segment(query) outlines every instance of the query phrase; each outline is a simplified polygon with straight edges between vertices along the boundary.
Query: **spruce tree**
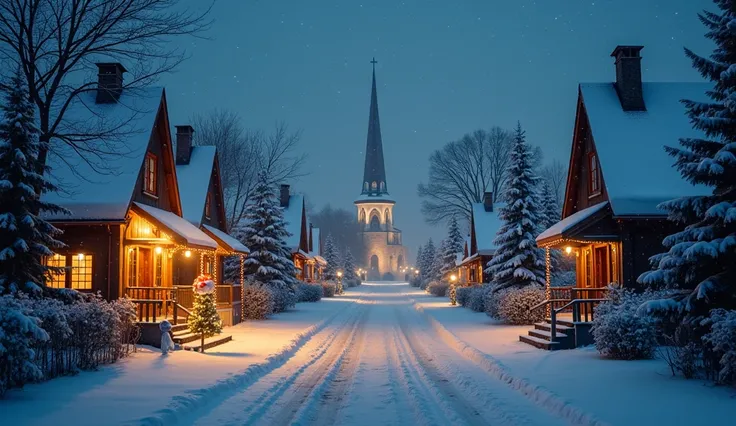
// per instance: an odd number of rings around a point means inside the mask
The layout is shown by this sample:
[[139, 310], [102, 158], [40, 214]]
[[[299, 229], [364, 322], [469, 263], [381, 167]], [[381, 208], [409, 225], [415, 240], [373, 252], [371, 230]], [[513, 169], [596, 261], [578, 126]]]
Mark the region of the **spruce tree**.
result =
[[295, 297], [296, 270], [291, 257], [291, 253], [285, 241], [289, 234], [286, 228], [282, 210], [279, 206], [273, 189], [267, 180], [265, 174], [260, 173], [253, 197], [253, 203], [248, 206], [241, 226], [236, 229], [236, 237], [251, 251], [245, 262], [245, 273], [250, 282], [260, 282], [274, 289], [282, 290]]
[[435, 271], [434, 264], [435, 266], [436, 250], [432, 239], [430, 238], [425, 247], [424, 252], [424, 257], [422, 273], [423, 276], [426, 281], [430, 281], [435, 279], [434, 274]]
[[340, 262], [338, 249], [331, 235], [332, 234], [328, 234], [325, 240], [324, 247], [324, 257], [327, 262], [324, 272], [325, 280], [331, 281], [337, 279], [337, 272], [340, 268]]
[[356, 267], [355, 260], [349, 248], [346, 248], [343, 265], [344, 274], [343, 277], [345, 281], [356, 281], [357, 283], [358, 277], [356, 271]]
[[62, 232], [40, 217], [43, 212], [58, 213], [69, 213], [64, 209], [41, 200], [39, 194], [56, 191], [56, 187], [37, 172], [37, 157], [43, 143], [38, 140], [39, 132], [34, 123], [35, 109], [29, 98], [25, 80], [18, 71], [10, 80], [3, 104], [0, 108], [2, 114], [0, 118], [0, 294], [17, 292], [40, 293], [44, 287], [45, 279], [49, 274], [60, 273], [60, 269], [47, 267], [42, 262], [43, 257], [53, 255], [53, 250], [63, 247], [63, 243], [56, 239]]
[[417, 250], [416, 259], [416, 263], [415, 267], [420, 271], [421, 274], [422, 269], [424, 253], [424, 246], [420, 245]]
[[456, 269], [457, 252], [448, 238], [441, 242], [440, 256], [438, 256], [438, 261], [439, 265], [438, 272], [438, 276], [444, 279], [448, 279], [447, 276], [455, 271]]
[[691, 290], [680, 301], [689, 314], [696, 317], [715, 307], [736, 308], [736, 110], [734, 97], [736, 86], [736, 0], [714, 0], [719, 9], [717, 13], [705, 11], [698, 16], [707, 29], [706, 36], [717, 46], [708, 59], [685, 48], [686, 55], [703, 77], [714, 83], [712, 90], [706, 91], [709, 101], [682, 100], [694, 129], [701, 130], [704, 136], [700, 138], [683, 138], [679, 140], [680, 147], [665, 147], [666, 151], [675, 158], [675, 166], [686, 181], [713, 188], [709, 195], [684, 197], [659, 204], [669, 215], [669, 219], [682, 225], [684, 229], [665, 238], [663, 244], [668, 251], [651, 258], [655, 270], [643, 274], [638, 278], [641, 283], [653, 286]]
[[[544, 218], [541, 223], [540, 232], [545, 230], [557, 223], [560, 219], [560, 210], [555, 196], [550, 187], [548, 182], [545, 180], [542, 186], [542, 194], [541, 194], [543, 209], [543, 214]], [[562, 262], [562, 252], [558, 249], [550, 249], [550, 266], [553, 274], [557, 272]]]
[[450, 220], [447, 240], [450, 248], [454, 253], [462, 254], [463, 250], [464, 239], [458, 225], [457, 219], [453, 216]]
[[493, 277], [494, 291], [512, 287], [522, 288], [531, 285], [545, 285], [545, 266], [544, 251], [537, 247], [535, 238], [539, 233], [540, 224], [544, 219], [544, 213], [538, 192], [539, 178], [533, 170], [534, 161], [533, 151], [525, 139], [525, 134], [519, 122], [515, 132], [508, 171], [509, 181], [502, 197], [506, 204], [500, 209], [499, 216], [504, 223], [499, 230], [493, 244], [498, 247], [486, 270]]
[[[216, 300], [216, 292], [214, 289], [214, 283], [211, 284], [211, 290], [203, 291], [198, 291], [195, 281], [195, 288], [193, 292], [194, 298], [191, 313], [187, 319], [188, 328], [190, 332], [201, 335], [201, 352], [204, 352], [204, 345], [205, 337], [211, 336], [222, 332], [222, 321], [217, 311]], [[208, 276], [207, 279], [212, 279]]]

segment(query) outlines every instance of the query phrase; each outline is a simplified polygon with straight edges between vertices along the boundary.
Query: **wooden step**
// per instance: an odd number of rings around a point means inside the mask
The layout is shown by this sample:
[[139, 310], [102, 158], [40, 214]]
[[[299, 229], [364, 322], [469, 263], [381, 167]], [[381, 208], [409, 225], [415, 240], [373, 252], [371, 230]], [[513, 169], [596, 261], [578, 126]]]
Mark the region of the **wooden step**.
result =
[[[557, 325], [559, 326], [563, 326], [571, 328], [574, 328], [574, 323], [571, 321], [559, 319], [557, 319]], [[551, 324], [551, 319], [545, 319], [545, 321], [546, 323]]]
[[[535, 323], [534, 326], [537, 330], [551, 331], [551, 323], [542, 322], [540, 323]], [[558, 324], [557, 323], [556, 328], [559, 334], [560, 332], [564, 333], [569, 332], [571, 333], [574, 332], [574, 328]]]
[[[205, 351], [209, 349], [223, 344], [228, 342], [232, 340], [232, 335], [218, 335], [205, 339], [204, 345]], [[199, 336], [195, 343], [183, 345], [184, 350], [196, 351], [200, 352], [201, 346], [200, 338]]]
[[172, 326], [172, 330], [170, 330], [174, 333], [188, 330], [188, 326], [185, 321], [185, 323], [183, 323], [175, 325]]
[[[536, 330], [529, 330], [528, 332], [529, 336], [535, 337], [541, 339], [548, 341], [551, 341], [551, 331], [539, 330], [534, 329]], [[556, 335], [556, 339], [562, 339], [567, 338], [567, 335], [558, 331]]]
[[549, 350], [555, 350], [559, 348], [559, 342], [551, 342], [547, 340], [542, 339], [531, 336], [520, 335], [519, 338], [520, 341], [531, 345], [540, 349]]

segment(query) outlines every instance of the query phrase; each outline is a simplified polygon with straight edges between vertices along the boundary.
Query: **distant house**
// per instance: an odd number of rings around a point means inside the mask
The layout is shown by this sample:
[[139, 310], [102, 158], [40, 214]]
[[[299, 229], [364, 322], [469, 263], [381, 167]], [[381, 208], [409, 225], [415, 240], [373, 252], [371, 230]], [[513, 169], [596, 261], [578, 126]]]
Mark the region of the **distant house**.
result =
[[612, 282], [635, 287], [637, 276], [650, 268], [649, 257], [664, 250], [660, 241], [675, 230], [675, 226], [657, 206], [664, 201], [683, 196], [704, 194], [706, 188], [694, 186], [683, 180], [673, 165], [675, 160], [664, 151], [664, 145], [677, 146], [679, 138], [701, 136], [691, 125], [680, 99], [706, 100], [705, 92], [712, 86], [705, 83], [641, 83], [641, 46], [618, 46], [612, 54], [616, 62], [616, 83], [580, 84], [562, 220], [538, 236], [537, 241], [541, 247], [561, 248], [577, 259], [577, 288], [601, 288]]
[[286, 228], [290, 235], [286, 240], [287, 246], [291, 253], [293, 261], [297, 271], [297, 279], [304, 281], [308, 272], [308, 262], [311, 258], [310, 254], [309, 235], [307, 224], [307, 219], [305, 199], [302, 194], [290, 194], [290, 185], [283, 184], [280, 188], [280, 205], [283, 210], [286, 223]]
[[[123, 74], [126, 70], [118, 63], [99, 63], [98, 89], [81, 95], [68, 107], [64, 125], [72, 131], [78, 126], [85, 129], [113, 129], [119, 134], [120, 144], [111, 144], [101, 140], [97, 145], [110, 152], [100, 157], [82, 157], [73, 148], [56, 141], [50, 157], [51, 177], [65, 192], [44, 194], [43, 200], [58, 204], [70, 210], [72, 215], [46, 215], [47, 219], [65, 232], [60, 238], [68, 246], [46, 260], [47, 264], [67, 268], [65, 273], [49, 278], [47, 285], [58, 288], [70, 288], [85, 292], [98, 292], [109, 301], [127, 295], [137, 304], [140, 323], [155, 324], [164, 318], [181, 319], [188, 314], [177, 302], [191, 296], [191, 281], [181, 282], [175, 273], [184, 264], [212, 273], [216, 280], [220, 273], [216, 260], [219, 253], [231, 250], [184, 218], [173, 152], [165, 91], [161, 88], [123, 90]], [[154, 325], [155, 334], [161, 337]]]
[[[201, 273], [209, 274], [217, 277], [218, 309], [225, 325], [230, 325], [240, 322], [241, 308], [241, 292], [244, 276], [240, 277], [239, 281], [234, 283], [223, 283], [223, 273], [217, 273], [224, 270], [224, 258], [230, 256], [244, 257], [250, 252], [241, 242], [227, 233], [225, 204], [220, 174], [218, 154], [215, 146], [191, 146], [194, 129], [190, 126], [176, 126], [176, 164], [177, 178], [182, 207], [183, 217], [217, 242], [218, 248], [214, 262], [208, 262], [198, 265], [183, 258], [181, 252], [174, 254], [174, 282], [188, 285]], [[186, 308], [190, 308], [191, 299], [179, 301]]]
[[483, 277], [486, 266], [495, 253], [496, 247], [493, 242], [502, 223], [499, 217], [499, 210], [502, 205], [501, 203], [494, 203], [493, 192], [486, 192], [483, 199], [483, 203], [474, 203], [471, 210], [470, 235], [466, 240], [464, 250], [464, 257], [459, 264], [460, 276], [460, 282], [469, 285], [477, 284], [489, 281], [488, 277]]
[[322, 280], [324, 268], [327, 264], [326, 260], [321, 256], [321, 233], [319, 228], [315, 228], [310, 222], [309, 231], [309, 258], [307, 261], [308, 268], [305, 275], [305, 282], [319, 282]]

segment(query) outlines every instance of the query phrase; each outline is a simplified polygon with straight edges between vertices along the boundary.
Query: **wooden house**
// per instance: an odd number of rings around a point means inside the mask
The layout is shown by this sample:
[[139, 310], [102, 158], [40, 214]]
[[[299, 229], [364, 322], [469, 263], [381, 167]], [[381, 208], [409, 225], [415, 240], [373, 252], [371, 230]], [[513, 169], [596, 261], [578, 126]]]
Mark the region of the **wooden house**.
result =
[[287, 230], [290, 234], [286, 240], [287, 246], [290, 250], [295, 267], [297, 271], [296, 276], [298, 280], [304, 281], [309, 273], [308, 263], [311, 259], [310, 253], [309, 238], [305, 199], [303, 195], [299, 194], [290, 194], [290, 185], [282, 184], [280, 187], [280, 192], [279, 197], [280, 205], [283, 210]]
[[[677, 146], [679, 138], [702, 136], [692, 128], [681, 99], [706, 100], [705, 92], [712, 86], [705, 83], [675, 83], [641, 82], [641, 46], [618, 46], [610, 56], [615, 57], [616, 82], [580, 84], [564, 202], [562, 220], [540, 234], [536, 240], [540, 247], [561, 249], [563, 253], [576, 258], [576, 286], [570, 289], [550, 289], [551, 277], [547, 276], [549, 314], [556, 306], [576, 300], [586, 300], [590, 302], [572, 302], [573, 311], [586, 316], [573, 318], [577, 324], [592, 320], [593, 308], [598, 300], [605, 297], [605, 289], [611, 282], [627, 287], [636, 287], [638, 275], [650, 269], [649, 257], [663, 251], [662, 239], [678, 229], [675, 224], [667, 220], [666, 213], [658, 208], [659, 203], [679, 197], [704, 194], [707, 188], [694, 186], [683, 180], [674, 166], [674, 159], [665, 152], [664, 145]], [[549, 341], [538, 340], [530, 343], [550, 348]], [[585, 344], [587, 339], [578, 337], [575, 344]]]
[[328, 264], [321, 254], [321, 233], [319, 228], [315, 228], [310, 222], [309, 231], [309, 258], [307, 262], [308, 267], [305, 276], [305, 281], [310, 283], [322, 281], [323, 277], [324, 267]]
[[126, 90], [123, 85], [124, 68], [119, 63], [99, 63], [98, 89], [80, 95], [68, 108], [64, 125], [69, 130], [82, 127], [86, 130], [106, 129], [98, 141], [88, 142], [104, 148], [100, 156], [80, 156], [78, 151], [58, 141], [54, 144], [48, 164], [51, 168], [51, 177], [65, 192], [43, 194], [44, 201], [56, 203], [68, 209], [71, 213], [44, 216], [64, 232], [61, 239], [67, 246], [45, 261], [50, 265], [65, 267], [67, 272], [51, 278], [46, 285], [59, 288], [70, 288], [84, 292], [98, 292], [109, 301], [127, 295], [137, 304], [139, 322], [154, 325], [144, 330], [143, 343], [155, 343], [161, 339], [156, 325], [163, 317], [181, 321], [188, 312], [176, 302], [191, 293], [191, 281], [182, 282], [175, 272], [184, 264], [200, 265], [200, 270], [217, 272], [216, 259], [218, 251], [224, 250], [215, 239], [182, 217], [183, 213], [172, 146], [165, 90], [161, 88]]
[[483, 203], [474, 203], [471, 210], [470, 231], [470, 237], [466, 240], [464, 250], [464, 257], [459, 263], [459, 279], [462, 284], [473, 285], [490, 281], [484, 272], [487, 264], [495, 253], [496, 247], [493, 242], [502, 223], [499, 217], [499, 210], [502, 205], [501, 203], [494, 203], [493, 192], [486, 192], [483, 199]]
[[[194, 130], [191, 126], [176, 126], [176, 166], [179, 191], [181, 198], [183, 217], [218, 243], [218, 249], [214, 255], [214, 259], [208, 259], [200, 264], [193, 262], [187, 262], [182, 253], [174, 253], [174, 283], [182, 283], [189, 286], [200, 273], [209, 274], [216, 280], [218, 299], [218, 311], [225, 325], [233, 325], [241, 321], [241, 294], [244, 277], [242, 273], [237, 282], [224, 282], [224, 258], [237, 255], [241, 261], [250, 252], [242, 243], [227, 233], [225, 206], [217, 151], [215, 146], [191, 146]], [[191, 308], [192, 300], [188, 298], [178, 302], [186, 308]]]

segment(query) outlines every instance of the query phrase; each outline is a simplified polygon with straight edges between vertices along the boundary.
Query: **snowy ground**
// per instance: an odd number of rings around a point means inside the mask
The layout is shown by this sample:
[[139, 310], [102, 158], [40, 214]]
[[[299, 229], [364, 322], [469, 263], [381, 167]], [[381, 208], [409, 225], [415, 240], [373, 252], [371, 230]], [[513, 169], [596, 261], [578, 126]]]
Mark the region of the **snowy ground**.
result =
[[147, 350], [118, 365], [14, 391], [0, 405], [2, 424], [19, 425], [64, 424], [143, 424], [224, 425], [339, 424], [343, 425], [442, 424], [498, 424], [521, 425], [595, 424], [627, 425], [650, 424], [726, 424], [736, 410], [736, 400], [732, 391], [672, 377], [660, 361], [619, 362], [602, 360], [590, 349], [548, 353], [516, 342], [527, 327], [509, 327], [491, 323], [485, 315], [449, 305], [446, 298], [433, 298], [404, 284], [367, 283], [343, 296], [314, 304], [299, 304], [296, 311], [278, 315], [273, 321], [245, 323], [229, 329], [235, 340], [204, 355], [179, 351], [166, 358]]

